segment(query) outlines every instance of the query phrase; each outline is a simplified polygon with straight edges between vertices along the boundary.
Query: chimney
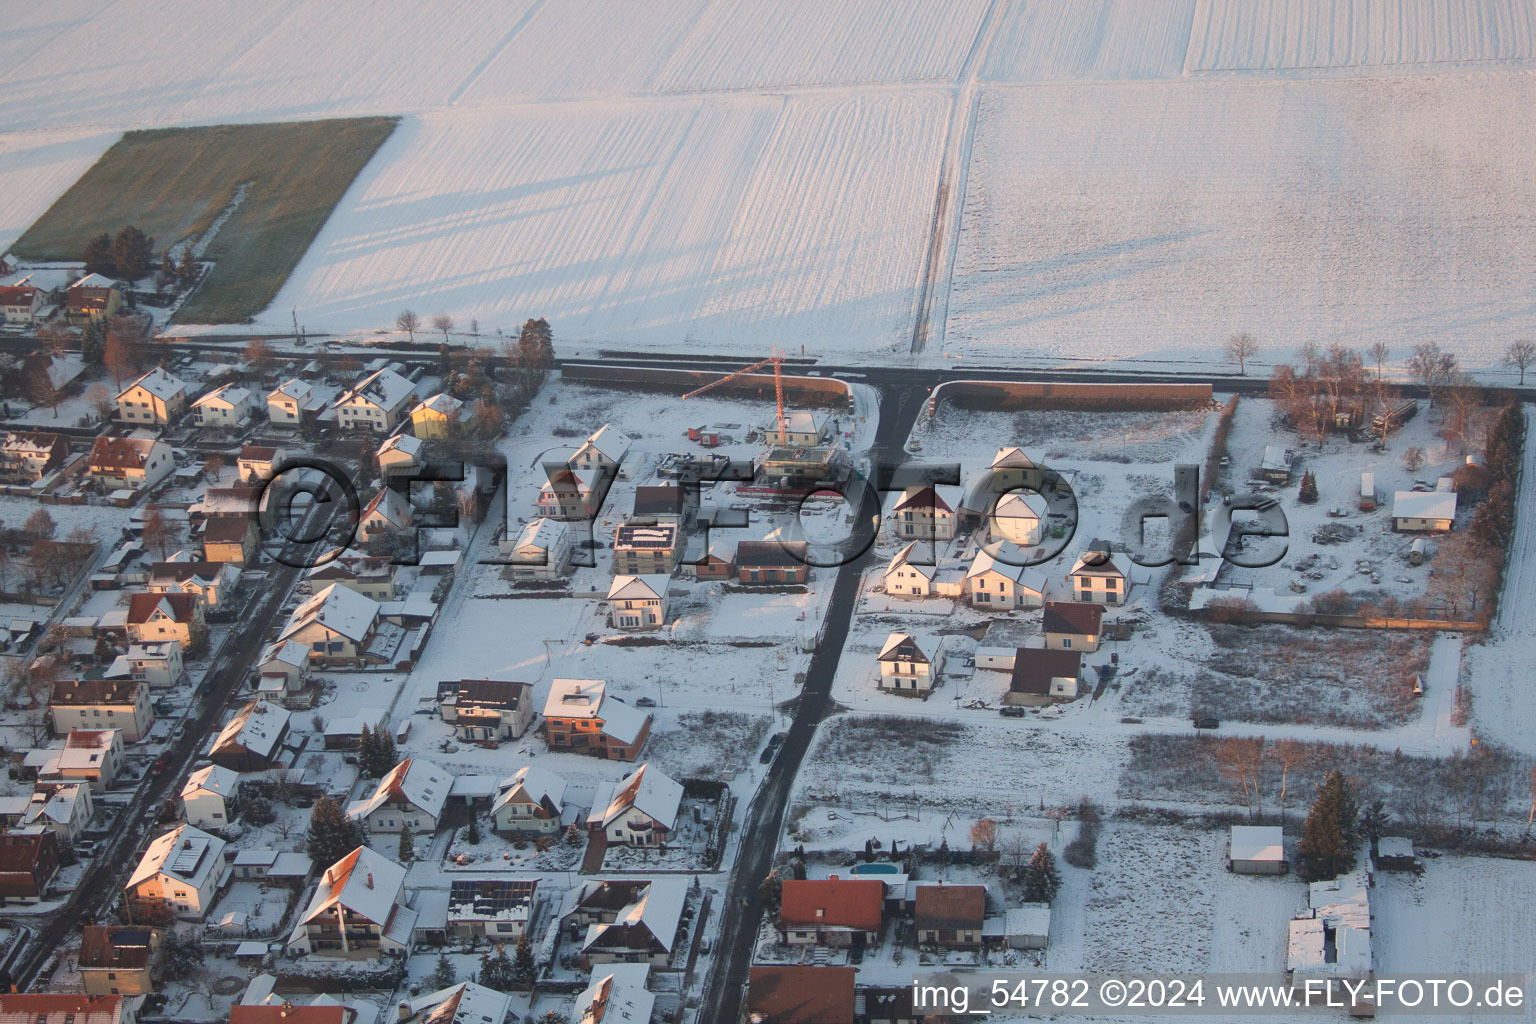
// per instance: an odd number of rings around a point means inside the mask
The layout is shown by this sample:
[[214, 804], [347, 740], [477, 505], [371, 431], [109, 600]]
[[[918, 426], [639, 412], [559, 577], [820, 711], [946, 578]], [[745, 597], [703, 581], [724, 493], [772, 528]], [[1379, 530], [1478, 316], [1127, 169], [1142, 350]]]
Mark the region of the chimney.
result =
[[401, 1001], [398, 1005], [398, 1020], [401, 1022], [409, 1021], [411, 1017], [411, 1011], [409, 1003], [405, 1001]]
[[186, 850], [190, 850], [192, 846], [190, 839], [183, 838], [182, 849]]
[[366, 885], [368, 889], [373, 889], [374, 885], [373, 875], [370, 871], [366, 877]]

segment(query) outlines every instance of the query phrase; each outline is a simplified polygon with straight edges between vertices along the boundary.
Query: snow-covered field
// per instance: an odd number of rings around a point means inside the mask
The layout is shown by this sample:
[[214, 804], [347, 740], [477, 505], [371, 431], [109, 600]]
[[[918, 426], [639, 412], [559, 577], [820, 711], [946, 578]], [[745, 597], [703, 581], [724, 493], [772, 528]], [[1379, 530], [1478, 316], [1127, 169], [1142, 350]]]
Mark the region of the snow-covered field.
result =
[[1022, 357], [1049, 357], [1064, 363], [1132, 358], [1222, 363], [1221, 344], [1233, 330], [1250, 330], [1265, 348], [1264, 362], [1307, 341], [1364, 346], [1381, 339], [1404, 356], [1415, 342], [1437, 341], [1477, 367], [1494, 365], [1510, 339], [1536, 327], [1528, 297], [1536, 283], [1521, 211], [1536, 197], [1528, 156], [1536, 144], [1536, 132], [1520, 113], [1536, 101], [1536, 79], [1522, 74], [1424, 79], [1281, 82], [1235, 81], [993, 87], [983, 95], [953, 279], [944, 349], [1001, 363]]
[[36, 132], [7, 132], [0, 135], [0, 252], [5, 252], [37, 217], [117, 139], [116, 132], [66, 129]]

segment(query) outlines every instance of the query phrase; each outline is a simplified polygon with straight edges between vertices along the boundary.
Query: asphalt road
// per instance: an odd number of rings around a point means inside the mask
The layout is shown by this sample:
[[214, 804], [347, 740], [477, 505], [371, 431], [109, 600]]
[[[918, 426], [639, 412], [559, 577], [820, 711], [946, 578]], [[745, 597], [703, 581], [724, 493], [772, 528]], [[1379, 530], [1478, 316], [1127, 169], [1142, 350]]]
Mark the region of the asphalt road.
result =
[[[763, 912], [755, 893], [771, 867], [778, 845], [793, 784], [819, 724], [832, 709], [831, 688], [855, 610], [860, 579], [872, 556], [868, 551], [857, 560], [838, 569], [827, 608], [824, 630], [813, 654], [791, 726], [758, 791], [745, 812], [736, 859], [721, 906], [721, 928], [714, 965], [706, 985], [698, 1020], [702, 1022], [730, 1022], [739, 1020], [753, 949]], [[873, 460], [902, 458], [905, 440], [927, 397], [922, 387], [881, 387], [880, 420], [871, 454]]]

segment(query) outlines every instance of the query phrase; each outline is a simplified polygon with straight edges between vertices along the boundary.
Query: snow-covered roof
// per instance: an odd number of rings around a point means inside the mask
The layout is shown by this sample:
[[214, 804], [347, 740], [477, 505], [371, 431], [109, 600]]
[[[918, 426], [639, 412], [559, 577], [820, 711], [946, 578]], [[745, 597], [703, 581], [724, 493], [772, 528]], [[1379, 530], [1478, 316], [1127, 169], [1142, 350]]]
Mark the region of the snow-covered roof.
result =
[[450, 417], [454, 416], [463, 405], [462, 401], [444, 392], [439, 392], [421, 401], [412, 411], [412, 415], [419, 411], [428, 410]]
[[295, 668], [302, 668], [308, 661], [308, 649], [303, 644], [296, 641], [280, 641], [267, 646], [259, 664], [264, 665], [274, 663], [278, 663]]
[[239, 782], [239, 773], [217, 765], [210, 765], [192, 773], [183, 788], [180, 795], [185, 799], [200, 792], [205, 792], [229, 798], [236, 792]]
[[195, 888], [201, 888], [222, 863], [226, 842], [219, 838], [190, 825], [180, 825], [151, 842], [127, 883], [127, 888], [132, 889], [148, 879], [162, 874]]
[[1043, 520], [1049, 511], [1044, 497], [1035, 492], [1010, 492], [1002, 497], [997, 503], [991, 514], [996, 518], [1007, 518], [1037, 520]]
[[414, 460], [425, 447], [425, 443], [422, 439], [410, 434], [399, 433], [388, 437], [380, 444], [377, 454], [381, 457], [393, 452], [397, 452]]
[[607, 596], [609, 600], [640, 600], [659, 599], [665, 596], [669, 580], [668, 576], [661, 574], [645, 574], [643, 575], [619, 575], [614, 577]]
[[420, 758], [408, 758], [397, 765], [381, 779], [373, 794], [367, 799], [354, 803], [347, 812], [350, 817], [365, 817], [389, 802], [404, 802], [435, 818], [439, 816], [451, 790], [452, 776], [439, 766]]
[[216, 738], [210, 750], [216, 752], [227, 745], [238, 745], [257, 755], [270, 758], [276, 751], [290, 718], [290, 712], [276, 704], [264, 701], [252, 700], [227, 723]]
[[1129, 580], [1130, 576], [1130, 562], [1123, 553], [1089, 549], [1078, 555], [1068, 575], [1107, 576], [1116, 576]]
[[498, 787], [498, 793], [492, 806], [493, 812], [511, 801], [516, 797], [534, 804], [542, 804], [546, 801], [557, 810], [562, 807], [567, 785], [564, 779], [548, 769], [533, 765], [526, 765], [514, 775], [503, 780]]
[[798, 433], [819, 433], [828, 418], [826, 413], [802, 410], [786, 412], [785, 421], [786, 430]]
[[1019, 906], [1006, 909], [1004, 916], [1006, 936], [1049, 936], [1051, 909], [1049, 903], [1026, 903]]
[[382, 925], [389, 921], [399, 899], [406, 874], [406, 869], [367, 847], [360, 846], [324, 871], [311, 901], [298, 921], [300, 927], [330, 910], [339, 904], [352, 914], [359, 915], [376, 924]]
[[889, 576], [899, 568], [908, 567], [920, 573], [929, 579], [933, 578], [936, 572], [936, 566], [915, 564], [909, 561], [912, 554], [917, 545], [916, 540], [907, 544], [896, 553], [889, 562], [884, 575]]
[[998, 574], [1014, 582], [1018, 587], [1043, 595], [1047, 585], [1046, 573], [1037, 567], [1017, 563], [1025, 562], [1025, 557], [1021, 549], [1008, 542], [1001, 542], [996, 549], [998, 558], [984, 549], [979, 549], [966, 575], [969, 579], [992, 573]]
[[1456, 515], [1458, 496], [1455, 492], [1441, 491], [1398, 491], [1394, 493], [1392, 512], [1393, 518], [1406, 518], [1452, 520]]
[[1290, 470], [1292, 463], [1291, 454], [1283, 446], [1267, 445], [1264, 450], [1260, 467], [1267, 470]]
[[655, 995], [644, 987], [649, 964], [604, 964], [593, 968], [590, 985], [576, 996], [573, 1008], [573, 1024], [648, 1024], [654, 1013]]
[[185, 391], [186, 384], [163, 369], [157, 368], [148, 372], [119, 392], [117, 398], [140, 386], [157, 398], [166, 401]]
[[419, 1016], [424, 1024], [496, 1024], [508, 1018], [511, 1008], [511, 996], [472, 982], [461, 982], [448, 988], [410, 999], [408, 1005], [413, 1018]]
[[366, 638], [379, 613], [379, 603], [349, 588], [333, 583], [311, 597], [294, 610], [278, 639], [284, 640], [309, 624], [315, 622], [354, 642], [360, 642]]
[[650, 721], [651, 715], [612, 696], [606, 696], [600, 708], [599, 716], [603, 722], [603, 733], [625, 745], [631, 744], [640, 738], [641, 733]]
[[414, 394], [415, 384], [390, 368], [385, 367], [362, 379], [354, 387], [343, 393], [336, 404], [341, 405], [357, 402], [363, 402], [388, 411], [396, 410]]
[[253, 396], [249, 390], [237, 384], [228, 383], [202, 396], [191, 404], [195, 408], [219, 403], [234, 407], [251, 401]]
[[876, 660], [918, 660], [910, 657], [914, 654], [919, 655], [921, 661], [932, 664], [935, 660], [943, 643], [943, 637], [910, 634], [903, 632], [891, 632], [887, 638]]
[[584, 944], [584, 949], [592, 947], [610, 927], [625, 929], [640, 924], [666, 949], [670, 951], [676, 939], [678, 925], [685, 905], [688, 883], [684, 879], [673, 877], [652, 880], [635, 901], [619, 911], [614, 922], [590, 925]]
[[545, 718], [598, 718], [607, 687], [604, 680], [568, 678], [556, 678], [551, 681], [551, 686], [542, 712]]
[[99, 273], [93, 272], [80, 278], [71, 285], [71, 289], [76, 288], [109, 288], [116, 287], [116, 283], [113, 279]]
[[543, 551], [552, 551], [560, 545], [569, 528], [565, 522], [545, 517], [539, 517], [527, 522], [518, 538], [515, 550], [531, 548]]
[[1233, 825], [1230, 831], [1230, 858], [1235, 861], [1266, 862], [1279, 862], [1285, 859], [1283, 839], [1283, 830], [1281, 826], [1253, 826]]
[[366, 523], [377, 517], [400, 529], [411, 523], [410, 506], [400, 493], [389, 487], [383, 487], [363, 512], [360, 521]]
[[1039, 461], [1033, 458], [1021, 448], [1016, 446], [1007, 446], [999, 449], [991, 464], [991, 469], [1033, 469], [1038, 467]]
[[630, 447], [629, 442], [618, 429], [610, 423], [604, 425], [591, 435], [577, 451], [576, 458], [589, 448], [612, 462], [619, 462]]
[[962, 493], [958, 488], [944, 485], [913, 485], [905, 488], [900, 497], [893, 506], [893, 511], [915, 508], [927, 510], [934, 514], [952, 513], [961, 506]]
[[1377, 843], [1377, 857], [1382, 858], [1413, 858], [1415, 853], [1412, 841], [1405, 837], [1380, 837]]
[[682, 786], [659, 769], [643, 763], [615, 785], [605, 805], [595, 800], [593, 813], [590, 818], [605, 827], [634, 808], [670, 830], [675, 826], [683, 794]]
[[313, 393], [313, 389], [309, 383], [299, 378], [294, 378], [285, 382], [268, 394], [268, 400], [287, 398], [292, 400], [302, 407], [309, 399]]

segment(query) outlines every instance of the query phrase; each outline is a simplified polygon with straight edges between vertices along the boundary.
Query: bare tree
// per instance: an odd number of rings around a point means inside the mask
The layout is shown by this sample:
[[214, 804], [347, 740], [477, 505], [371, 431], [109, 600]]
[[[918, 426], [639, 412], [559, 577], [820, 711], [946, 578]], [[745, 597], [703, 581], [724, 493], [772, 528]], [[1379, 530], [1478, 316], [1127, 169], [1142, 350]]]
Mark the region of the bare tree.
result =
[[449, 340], [449, 333], [455, 325], [454, 319], [448, 313], [438, 313], [432, 319], [432, 325], [435, 330], [439, 331], [443, 334], [444, 342], [446, 345]]
[[1458, 363], [1454, 354], [1443, 350], [1435, 343], [1422, 343], [1415, 347], [1408, 363], [1408, 367], [1414, 379], [1423, 384], [1428, 394], [1431, 406], [1435, 404], [1436, 397], [1444, 382], [1458, 371]]
[[1401, 461], [1404, 469], [1410, 472], [1415, 472], [1424, 466], [1426, 459], [1426, 454], [1423, 448], [1418, 446], [1412, 446], [1404, 451]]
[[420, 319], [416, 313], [408, 308], [398, 314], [395, 321], [396, 327], [407, 331], [411, 341], [414, 342], [414, 334], [416, 330], [420, 329], [421, 323]]
[[112, 414], [117, 408], [115, 396], [111, 389], [99, 382], [90, 386], [85, 393], [85, 399], [103, 421], [109, 420]]
[[269, 344], [263, 338], [255, 338], [247, 346], [244, 353], [245, 361], [260, 375], [264, 375], [269, 372], [275, 361], [275, 356]]
[[1257, 342], [1249, 333], [1243, 332], [1231, 335], [1225, 345], [1225, 351], [1229, 361], [1238, 362], [1240, 367], [1240, 375], [1246, 375], [1246, 360], [1255, 356], [1260, 348]]
[[1376, 375], [1378, 379], [1382, 376], [1383, 365], [1390, 356], [1391, 348], [1383, 341], [1378, 340], [1372, 343], [1367, 350], [1367, 354], [1376, 366]]
[[142, 536], [145, 547], [156, 551], [163, 562], [169, 548], [179, 543], [180, 535], [179, 524], [169, 519], [160, 508], [151, 508], [143, 521]]
[[1241, 790], [1250, 813], [1262, 813], [1259, 779], [1264, 759], [1264, 740], [1260, 737], [1233, 737], [1217, 742], [1213, 752], [1220, 774], [1236, 788]]
[[998, 840], [998, 829], [997, 822], [993, 819], [985, 817], [974, 822], [970, 828], [969, 837], [974, 848], [990, 852], [995, 850]]
[[1288, 790], [1288, 779], [1290, 772], [1307, 764], [1312, 760], [1313, 754], [1312, 749], [1304, 742], [1293, 739], [1281, 739], [1274, 744], [1274, 757], [1281, 769], [1280, 787], [1278, 801], [1283, 821], [1285, 810], [1285, 802]]
[[1503, 361], [1506, 365], [1519, 369], [1519, 384], [1523, 387], [1526, 371], [1536, 360], [1536, 342], [1526, 339], [1521, 339], [1511, 343], [1504, 354]]
[[1467, 373], [1458, 372], [1448, 376], [1442, 383], [1442, 402], [1443, 416], [1440, 433], [1441, 437], [1459, 453], [1465, 453], [1467, 437], [1476, 427], [1477, 410], [1483, 406], [1484, 392]]

